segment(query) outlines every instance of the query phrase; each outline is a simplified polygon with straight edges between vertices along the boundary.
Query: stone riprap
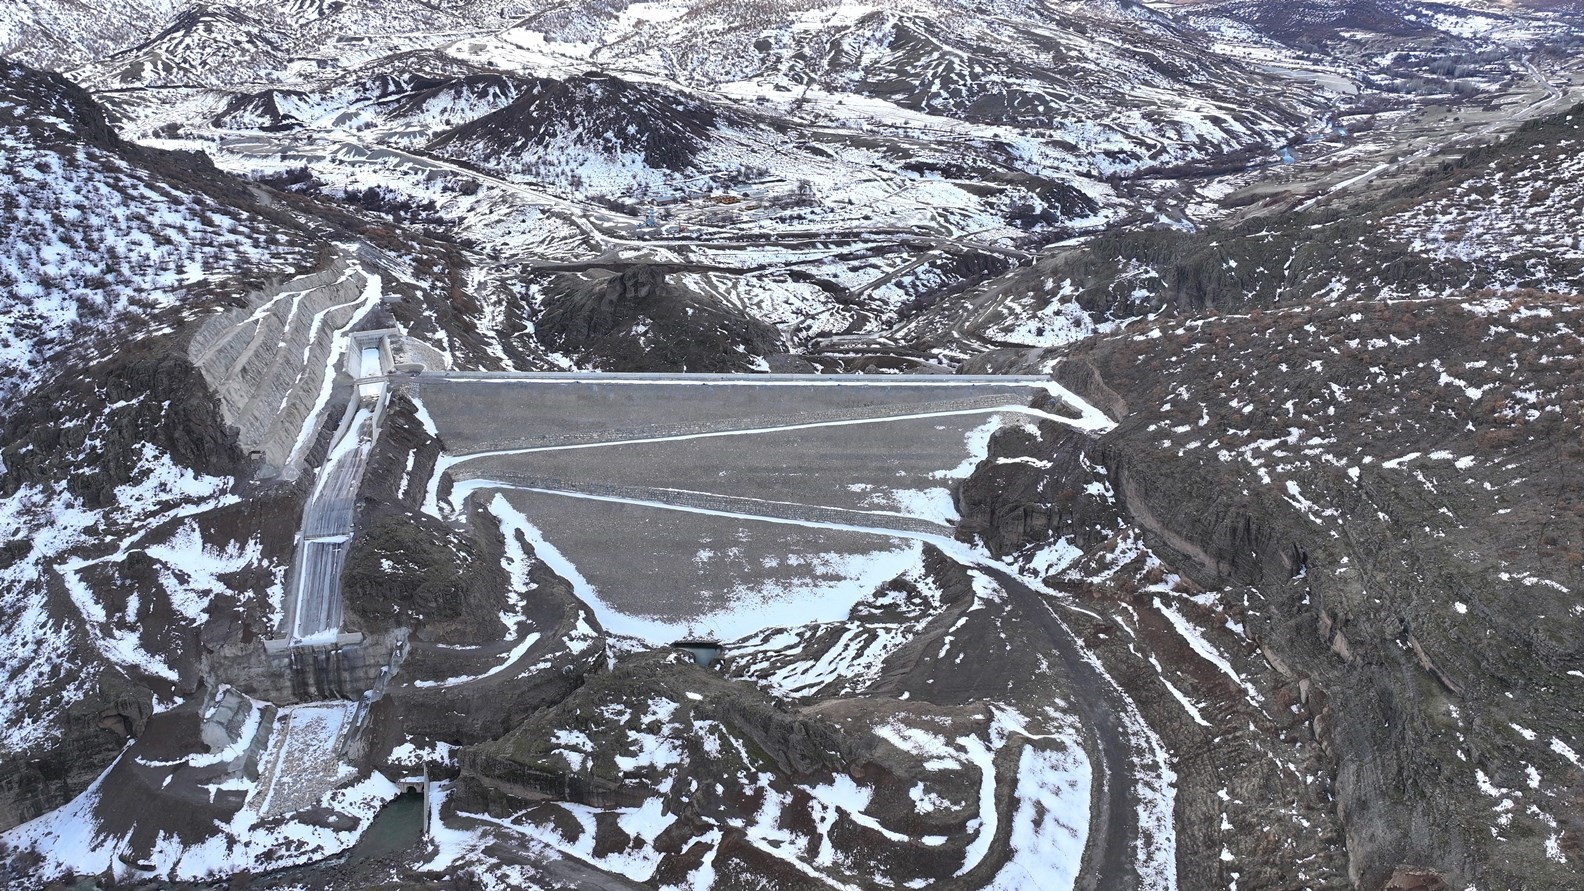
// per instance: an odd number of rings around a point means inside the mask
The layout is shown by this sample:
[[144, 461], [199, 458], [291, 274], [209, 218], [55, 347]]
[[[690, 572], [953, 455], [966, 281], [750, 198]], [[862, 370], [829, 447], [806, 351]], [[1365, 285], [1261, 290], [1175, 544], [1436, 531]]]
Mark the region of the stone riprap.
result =
[[444, 444], [430, 507], [448, 516], [469, 501], [487, 505], [498, 491], [539, 540], [529, 542], [542, 560], [550, 548], [588, 584], [580, 594], [594, 603], [605, 625], [656, 640], [695, 627], [727, 636], [755, 630], [790, 608], [843, 619], [843, 606], [892, 576], [881, 570], [915, 560], [916, 537], [951, 537], [956, 517], [951, 487], [980, 456], [995, 428], [1031, 420], [1051, 381], [1039, 377], [845, 376], [423, 375], [405, 384]]

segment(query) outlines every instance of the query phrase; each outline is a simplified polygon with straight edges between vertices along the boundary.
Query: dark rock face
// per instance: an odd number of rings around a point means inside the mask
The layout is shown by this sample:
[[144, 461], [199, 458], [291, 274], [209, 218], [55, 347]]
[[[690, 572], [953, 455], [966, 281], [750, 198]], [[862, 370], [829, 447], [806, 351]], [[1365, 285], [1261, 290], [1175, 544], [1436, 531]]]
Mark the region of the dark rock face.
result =
[[72, 132], [86, 143], [107, 149], [120, 149], [125, 145], [109, 122], [102, 107], [82, 88], [55, 73], [38, 71], [0, 58], [0, 89], [20, 100], [21, 104], [0, 112], [0, 122], [8, 126], [30, 127], [30, 114], [18, 113], [26, 110], [49, 115], [65, 121]]
[[657, 265], [638, 265], [598, 277], [592, 282], [570, 275], [560, 276], [548, 289], [550, 295], [535, 326], [543, 343], [578, 357], [580, 363], [618, 372], [731, 372], [752, 370], [756, 357], [785, 352], [778, 332], [772, 327], [708, 295], [689, 292], [669, 279], [676, 270]]
[[[1171, 322], [1089, 341], [1068, 350], [1056, 374], [1069, 388], [1126, 411], [1116, 429], [1072, 459], [1061, 449], [1008, 434], [992, 441], [992, 455], [1033, 455], [1052, 464], [1049, 482], [1024, 475], [1023, 465], [988, 462], [961, 487], [964, 528], [1005, 553], [1042, 538], [1060, 514], [1051, 489], [1104, 480], [1122, 517], [1166, 563], [1153, 573], [1179, 572], [1178, 591], [1220, 591], [1212, 625], [1236, 622], [1266, 697], [1287, 710], [1252, 719], [1314, 777], [1307, 791], [1316, 829], [1347, 857], [1335, 882], [1360, 888], [1567, 887], [1573, 878], [1553, 853], [1574, 843], [1582, 815], [1577, 766], [1550, 742], [1584, 739], [1576, 704], [1584, 688], [1572, 671], [1584, 654], [1584, 629], [1574, 592], [1584, 580], [1583, 400], [1573, 347], [1584, 313], [1578, 298], [1517, 298], [1468, 306], [1456, 300], [1403, 306], [1351, 305], [1183, 325]], [[1213, 761], [1237, 762], [1248, 741], [1231, 734], [1208, 739], [1179, 718], [1150, 716], [1175, 749], [1208, 748]], [[1145, 634], [1158, 596], [1110, 582], [1087, 591], [1097, 604], [1124, 602]], [[1276, 881], [1292, 854], [1266, 850], [1253, 870], [1239, 852], [1243, 879]], [[1182, 832], [1195, 832], [1195, 768], [1184, 767], [1179, 802]], [[1134, 673], [1105, 634], [1093, 642], [1125, 687]], [[1079, 510], [1072, 521], [1106, 531], [1104, 513]], [[1256, 793], [1246, 777], [1230, 787], [1235, 799]], [[1154, 655], [1168, 666], [1183, 665], [1163, 646]], [[1185, 860], [1183, 876], [1216, 874]], [[1527, 805], [1534, 823], [1503, 814]], [[1134, 694], [1149, 714], [1149, 693]]]
[[768, 756], [778, 769], [788, 776], [799, 777], [843, 769], [858, 758], [858, 747], [855, 741], [846, 739], [838, 729], [809, 716], [790, 714], [756, 698], [723, 698], [712, 711], [712, 716], [734, 728], [742, 738], [750, 741]]
[[[362, 99], [384, 103], [392, 118], [404, 118], [424, 113], [432, 105], [509, 97], [520, 91], [523, 85], [517, 78], [495, 73], [448, 76], [439, 73], [449, 67], [445, 58], [424, 58], [420, 55], [403, 61], [414, 70], [432, 67], [438, 74], [434, 76], [407, 72], [373, 75], [355, 86]], [[309, 123], [302, 111], [305, 104], [313, 108], [314, 94], [297, 89], [271, 88], [260, 92], [236, 94], [213, 120], [215, 126], [237, 129], [256, 127], [265, 131], [289, 130]]]
[[369, 459], [357, 528], [347, 555], [342, 582], [345, 609], [357, 629], [381, 633], [396, 627], [427, 628], [438, 636], [457, 635], [470, 639], [493, 635], [500, 622], [494, 618], [505, 605], [506, 577], [501, 567], [499, 535], [482, 522], [469, 533], [461, 532], [417, 510], [424, 494], [422, 485], [406, 483], [406, 459], [413, 453], [415, 466], [412, 478], [421, 482], [440, 452], [440, 444], [426, 436], [411, 401], [400, 394], [391, 401], [387, 425]]
[[1072, 535], [1080, 548], [1098, 545], [1099, 530], [1116, 528], [1116, 511], [1084, 493], [1086, 485], [1076, 482], [1093, 473], [1085, 464], [1089, 438], [1077, 431], [1047, 423], [1038, 438], [1019, 427], [1004, 427], [992, 436], [988, 456], [960, 486], [955, 496], [961, 519], [958, 532], [982, 541], [991, 552], [1000, 558], [1061, 535]]
[[[530, 717], [499, 739], [469, 748], [462, 756], [462, 787], [451, 803], [459, 810], [508, 816], [539, 800], [570, 800], [599, 807], [636, 806], [656, 794], [666, 795], [668, 812], [694, 817], [677, 822], [651, 843], [670, 860], [684, 858], [694, 839], [718, 824], [722, 815], [758, 809], [752, 790], [737, 788], [743, 778], [766, 769], [787, 778], [813, 779], [844, 773], [868, 757], [856, 736], [831, 720], [776, 704], [750, 685], [725, 681], [694, 665], [688, 656], [675, 651], [656, 651], [623, 658], [614, 670], [596, 676], [567, 699]], [[653, 703], [676, 702], [661, 721], [681, 721], [697, 730], [674, 738], [682, 761], [664, 765], [644, 765], [624, 771], [618, 766], [645, 737], [660, 730]], [[569, 733], [591, 740], [594, 746], [581, 766], [568, 765], [554, 742]], [[632, 841], [601, 821], [601, 844], [625, 846]], [[691, 796], [676, 797], [684, 789], [693, 789]], [[742, 741], [721, 745], [722, 738]]]
[[[591, 636], [582, 650], [560, 645], [583, 624], [591, 634], [599, 628], [574, 596], [570, 584], [538, 563], [531, 570], [523, 604], [513, 609], [507, 598], [509, 582], [502, 567], [504, 543], [498, 523], [486, 513], [474, 510], [465, 529], [456, 529], [420, 512], [424, 487], [408, 481], [407, 460], [413, 458], [411, 480], [424, 481], [432, 470], [443, 445], [426, 434], [410, 398], [398, 391], [389, 404], [385, 429], [370, 456], [362, 490], [363, 506], [342, 580], [348, 624], [381, 634], [411, 629], [398, 683], [388, 690], [378, 717], [384, 733], [415, 734], [457, 745], [469, 745], [504, 734], [532, 712], [565, 699], [583, 683], [583, 677], [603, 664], [606, 649]], [[524, 666], [546, 661], [530, 673], [504, 672], [486, 682], [454, 687], [414, 685], [408, 679], [474, 676], [492, 668], [517, 641], [502, 641], [502, 617], [520, 618], [543, 637], [521, 660]], [[470, 662], [447, 644], [480, 644]]]
[[[386, 694], [391, 704], [388, 718], [405, 732], [460, 745], [471, 745], [506, 734], [529, 715], [565, 700], [606, 665], [606, 645], [597, 635], [600, 628], [574, 596], [570, 584], [539, 564], [530, 571], [530, 589], [520, 612], [540, 637], [513, 669], [458, 687], [401, 683]], [[402, 664], [407, 678], [441, 678], [479, 675], [496, 667], [516, 640], [500, 642], [505, 586], [503, 582], [468, 592], [471, 602], [493, 597], [501, 601], [492, 611], [474, 607], [495, 625], [464, 632], [462, 623], [419, 616], [410, 653]], [[471, 661], [463, 661], [439, 642], [450, 639], [489, 641]], [[474, 520], [489, 559], [500, 566], [500, 535]]]
[[[83, 499], [88, 507], [101, 507], [111, 502], [114, 489], [131, 481], [148, 444], [170, 455], [179, 464], [204, 475], [227, 476], [240, 472], [246, 459], [220, 419], [218, 402], [198, 371], [182, 357], [158, 354], [157, 348], [118, 356], [85, 375], [60, 377], [52, 386], [21, 400], [8, 414], [3, 432], [5, 472], [0, 478], [0, 493], [10, 494], [26, 484], [47, 485], [64, 480], [68, 492]], [[87, 463], [62, 466], [63, 455], [85, 455]]]
[[65, 803], [81, 793], [124, 748], [128, 740], [142, 734], [153, 711], [152, 694], [146, 690], [106, 684], [99, 695], [79, 703], [64, 716], [61, 738], [49, 747], [0, 761], [0, 825], [9, 827], [31, 820]]
[[[869, 888], [877, 875], [896, 882], [938, 882], [961, 867], [982, 804], [980, 772], [895, 743], [898, 727], [911, 726], [955, 740], [989, 731], [1000, 702], [1031, 714], [1069, 696], [1068, 678], [1036, 641], [1041, 635], [1027, 614], [984, 609], [983, 597], [1001, 597], [936, 548], [925, 548], [924, 567], [883, 585], [854, 608], [850, 621], [793, 629], [801, 642], [764, 648], [751, 641], [710, 671], [675, 649], [622, 654], [563, 699], [524, 717], [498, 738], [470, 746], [460, 754], [461, 777], [445, 807], [463, 819], [478, 814], [577, 831], [558, 802], [571, 801], [597, 808], [661, 805], [664, 829], [651, 838], [629, 835], [616, 813], [595, 812], [595, 851], [656, 852], [656, 882], [686, 876], [713, 848], [718, 888], [807, 887], [808, 876], [763, 849], [762, 833], [775, 826], [788, 835], [785, 852], [811, 856], [828, 849], [852, 854], [851, 884]], [[766, 693], [763, 679], [793, 663], [817, 664], [847, 631], [861, 634], [891, 624], [911, 626], [913, 636], [887, 656], [876, 675], [809, 686], [794, 695]], [[818, 787], [862, 788], [870, 803], [859, 820], [827, 809]], [[997, 833], [982, 864], [950, 887], [983, 887], [1005, 856], [1008, 837]], [[1008, 739], [997, 754], [996, 765], [1017, 764], [1023, 742]], [[921, 809], [915, 799], [927, 789], [938, 805]], [[959, 654], [974, 654], [973, 664], [963, 665]]]
[[[182, 358], [160, 354], [159, 340], [128, 349], [124, 355], [60, 378], [12, 405], [0, 436], [5, 472], [0, 477], [0, 494], [13, 494], [26, 485], [52, 489], [57, 483], [89, 509], [116, 505], [116, 487], [138, 481], [147, 447], [167, 453], [176, 464], [200, 475], [225, 476], [242, 469], [244, 459], [219, 417], [218, 404], [196, 370]], [[87, 787], [133, 736], [141, 734], [153, 708], [154, 693], [141, 681], [100, 663], [100, 658], [85, 641], [78, 672], [99, 677], [89, 697], [69, 706], [58, 719], [59, 735], [42, 748], [15, 753], [0, 765], [0, 824], [11, 826], [64, 804]], [[135, 592], [158, 584], [151, 561], [140, 551], [90, 577], [112, 610], [123, 610]], [[169, 653], [181, 674], [180, 685], [195, 684], [197, 633], [174, 622], [164, 601], [144, 596], [140, 616], [154, 630], [169, 627]], [[54, 578], [39, 581], [49, 586], [52, 607], [66, 624], [82, 620]], [[0, 561], [24, 559], [29, 549], [8, 542]], [[41, 690], [34, 694], [42, 710], [53, 698]]]
[[372, 631], [385, 631], [400, 624], [457, 622], [470, 615], [490, 615], [488, 607], [496, 604], [479, 602], [475, 595], [487, 590], [499, 591], [505, 586], [498, 562], [490, 563], [471, 538], [458, 534], [434, 518], [393, 511], [368, 511], [349, 549], [343, 579], [345, 609], [358, 617], [360, 627]]

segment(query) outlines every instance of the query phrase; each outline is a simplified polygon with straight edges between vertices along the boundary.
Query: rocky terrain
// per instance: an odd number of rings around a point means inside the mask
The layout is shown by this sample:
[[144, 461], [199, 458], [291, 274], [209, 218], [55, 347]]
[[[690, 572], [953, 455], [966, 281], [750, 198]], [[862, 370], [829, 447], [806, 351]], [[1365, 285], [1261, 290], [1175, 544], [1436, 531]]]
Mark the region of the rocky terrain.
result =
[[[1361, 887], [1406, 887], [1415, 869], [1455, 885], [1566, 887], [1578, 819], [1571, 662], [1578, 647], [1578, 495], [1571, 470], [1578, 458], [1577, 298], [1485, 297], [1365, 303], [1214, 318], [1201, 323], [1157, 322], [1086, 342], [1059, 357], [1003, 355], [986, 362], [1051, 361], [1058, 376], [1125, 413], [1116, 431], [1089, 445], [1078, 474], [1032, 479], [1021, 463], [965, 487], [982, 490], [974, 514], [1001, 549], [1037, 566], [1047, 559], [1024, 517], [1073, 526], [1057, 578], [1082, 584], [1082, 602], [1105, 617], [1091, 639], [1104, 660], [1138, 661], [1130, 646], [1196, 615], [1228, 654], [1255, 661], [1266, 732], [1304, 753], [1287, 763], [1316, 840], [1330, 853], [1346, 852], [1345, 879]], [[1246, 693], [1212, 672], [1171, 678], [1196, 705]], [[1062, 506], [1058, 486], [1073, 492], [1099, 472], [1121, 521], [1078, 498]], [[1026, 440], [993, 444], [991, 455], [1049, 457]], [[1267, 856], [1227, 858], [1223, 880], [1270, 863]], [[1224, 743], [1201, 725], [1186, 735], [1220, 749]], [[1268, 792], [1238, 794], [1233, 797], [1269, 801]], [[1118, 537], [1082, 546], [1119, 527]]]
[[1575, 888], [1584, 859], [1584, 529], [1583, 216], [1584, 34], [1575, 5], [1561, 2], [835, 2], [232, 0], [202, 4], [42, 0], [0, 11], [0, 219], [0, 826], [0, 885], [33, 888], [788, 888], [1358, 889]]

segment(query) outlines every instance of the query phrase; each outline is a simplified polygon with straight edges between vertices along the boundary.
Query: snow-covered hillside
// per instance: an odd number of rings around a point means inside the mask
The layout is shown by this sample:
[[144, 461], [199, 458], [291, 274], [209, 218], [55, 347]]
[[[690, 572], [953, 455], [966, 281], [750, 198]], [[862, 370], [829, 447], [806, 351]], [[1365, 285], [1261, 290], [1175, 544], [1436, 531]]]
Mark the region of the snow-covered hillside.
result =
[[177, 306], [185, 294], [223, 289], [228, 281], [258, 279], [305, 262], [300, 239], [267, 221], [128, 161], [125, 148], [96, 109], [65, 84], [0, 61], [0, 141], [11, 171], [7, 187], [0, 190], [0, 213], [7, 219], [7, 237], [0, 249], [0, 404], [36, 385], [52, 369], [45, 357], [71, 349], [80, 363], [93, 361], [97, 331], [117, 329]]
[[37, 67], [60, 68], [103, 56], [139, 42], [172, 16], [182, 4], [179, 0], [127, 0], [108, 5], [76, 0], [33, 0], [25, 3], [9, 3], [0, 9], [0, 54]]
[[[64, 781], [77, 769], [57, 746], [72, 736], [73, 709], [123, 714], [135, 725], [147, 715], [151, 695], [171, 697], [182, 653], [216, 598], [235, 598], [234, 574], [263, 567], [255, 532], [226, 532], [225, 509], [235, 505], [232, 476], [241, 456], [214, 425], [207, 396], [187, 369], [161, 362], [157, 345], [218, 298], [244, 293], [265, 279], [315, 262], [310, 239], [189, 159], [148, 151], [120, 142], [91, 98], [61, 79], [0, 61], [0, 144], [11, 166], [0, 199], [8, 230], [0, 249], [0, 519], [0, 651], [9, 680], [0, 703], [7, 757], [29, 750], [45, 771], [61, 756]], [[78, 748], [91, 762], [93, 745]]]
[[[884, 336], [905, 316], [1023, 262], [1029, 249], [1133, 218], [1172, 218], [1200, 198], [1194, 174], [1258, 170], [1327, 134], [1346, 131], [1344, 119], [1544, 80], [1512, 45], [1567, 36], [1565, 22], [1544, 12], [1451, 5], [1359, 2], [1312, 4], [1289, 14], [1281, 3], [1161, 4], [935, 0], [907, 5], [820, 0], [761, 0], [748, 6], [680, 0], [583, 4], [482, 0], [437, 6], [408, 0], [351, 0], [341, 3], [226, 0], [148, 17], [145, 35], [118, 53], [78, 54], [71, 72], [110, 102], [123, 132], [150, 144], [204, 151], [226, 170], [365, 205], [405, 222], [417, 218], [462, 237], [488, 260], [472, 279], [492, 319], [538, 314], [540, 290], [521, 266], [545, 257], [580, 262], [636, 250], [652, 261], [710, 268], [699, 295], [742, 308], [800, 349], [829, 336]], [[1290, 19], [1353, 37], [1311, 41]], [[1414, 46], [1387, 53], [1377, 43], [1411, 32]], [[894, 252], [901, 232], [929, 256]], [[558, 352], [530, 343], [522, 353]]]

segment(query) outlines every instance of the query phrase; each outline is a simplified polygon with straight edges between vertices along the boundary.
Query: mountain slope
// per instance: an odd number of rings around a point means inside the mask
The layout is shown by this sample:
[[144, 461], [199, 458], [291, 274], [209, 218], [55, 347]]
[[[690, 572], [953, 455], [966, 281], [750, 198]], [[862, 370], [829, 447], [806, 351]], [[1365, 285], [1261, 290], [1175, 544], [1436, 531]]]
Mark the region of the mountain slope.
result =
[[0, 405], [46, 378], [51, 364], [43, 360], [70, 346], [84, 363], [95, 359], [97, 322], [119, 328], [179, 306], [184, 295], [288, 270], [308, 260], [299, 235], [242, 208], [252, 202], [234, 190], [218, 197], [194, 187], [190, 177], [192, 161], [144, 151], [121, 142], [97, 106], [77, 88], [59, 79], [0, 61], [0, 136], [16, 173], [0, 196], [0, 205], [13, 227], [0, 258], [0, 378]]
[[1472, 4], [1403, 2], [1399, 0], [1318, 0], [1301, 4], [1284, 4], [1252, 0], [1210, 0], [1191, 5], [1194, 16], [1214, 15], [1244, 23], [1262, 33], [1288, 43], [1316, 45], [1343, 39], [1352, 32], [1387, 38], [1474, 38], [1487, 35], [1511, 21], [1499, 11], [1499, 4]]
[[232, 485], [247, 461], [219, 417], [210, 390], [170, 343], [173, 333], [220, 294], [240, 294], [263, 279], [314, 263], [316, 242], [203, 163], [124, 145], [109, 128], [102, 112], [80, 88], [6, 62], [0, 93], [1, 138], [19, 167], [0, 192], [0, 202], [18, 225], [4, 259], [5, 422], [0, 447], [0, 534], [6, 541], [0, 561], [0, 656], [10, 679], [0, 704], [7, 730], [3, 756], [9, 767], [0, 810], [8, 824], [39, 815], [78, 794], [160, 708], [196, 684], [199, 627], [234, 610], [250, 609], [272, 580], [265, 563], [280, 545], [238, 519]]
[[628, 83], [618, 78], [582, 76], [559, 80], [535, 79], [521, 86], [517, 98], [509, 105], [439, 135], [427, 147], [443, 155], [501, 169], [521, 169], [513, 157], [583, 159], [585, 163], [628, 163], [676, 172], [691, 170], [706, 140], [721, 121], [715, 109], [692, 99]]
[[93, 20], [69, 0], [43, 0], [0, 21], [23, 32], [57, 26], [47, 53], [88, 87], [0, 62], [0, 143], [14, 168], [0, 187], [8, 238], [0, 249], [0, 793], [0, 885], [23, 890], [85, 874], [119, 886], [457, 887], [1337, 889], [1570, 888], [1584, 853], [1584, 728], [1577, 713], [1584, 643], [1581, 340], [1584, 289], [1581, 30], [1546, 4], [1372, 0], [1151, 2], [720, 0], [218, 0], [159, 11], [134, 3]]
[[[1166, 566], [1198, 585], [1241, 652], [1258, 652], [1267, 679], [1285, 688], [1296, 730], [1319, 740], [1321, 763], [1303, 768], [1331, 796], [1354, 887], [1567, 887], [1584, 842], [1576, 742], [1584, 731], [1572, 706], [1582, 682], [1570, 672], [1584, 641], [1577, 592], [1584, 579], [1579, 486], [1581, 392], [1576, 371], [1581, 309], [1578, 297], [1468, 297], [1443, 300], [1350, 303], [1200, 320], [1151, 322], [1074, 346], [1056, 364], [1058, 376], [1092, 394], [1112, 394], [1125, 419], [1092, 453], [1130, 520]], [[1134, 624], [1126, 593], [1099, 590], [1091, 604], [1120, 623]], [[1272, 861], [1240, 858], [1224, 867], [1250, 878]], [[1192, 611], [1185, 597], [1162, 592], [1147, 597]], [[1108, 660], [1129, 658], [1123, 645], [1099, 643]]]
[[0, 13], [0, 55], [41, 68], [59, 68], [102, 56], [142, 41], [149, 33], [151, 27], [168, 20], [182, 4], [176, 0], [128, 0], [109, 7], [81, 0], [39, 0], [30, 3], [9, 4]]
[[[1190, 231], [1164, 226], [1102, 235], [1071, 251], [1057, 253], [984, 286], [1002, 302], [976, 319], [985, 337], [1005, 343], [1057, 343], [1091, 333], [1094, 320], [1118, 322], [1156, 312], [1243, 312], [1315, 301], [1444, 297], [1481, 289], [1571, 294], [1584, 290], [1584, 250], [1569, 221], [1584, 209], [1584, 195], [1575, 178], [1580, 161], [1575, 147], [1584, 131], [1584, 106], [1529, 122], [1501, 141], [1460, 154], [1431, 155], [1396, 184], [1361, 193], [1321, 193], [1293, 208], [1280, 194], [1261, 203], [1257, 187], [1232, 219]], [[911, 323], [920, 338], [943, 328], [955, 309], [943, 306], [933, 320], [928, 313]]]

